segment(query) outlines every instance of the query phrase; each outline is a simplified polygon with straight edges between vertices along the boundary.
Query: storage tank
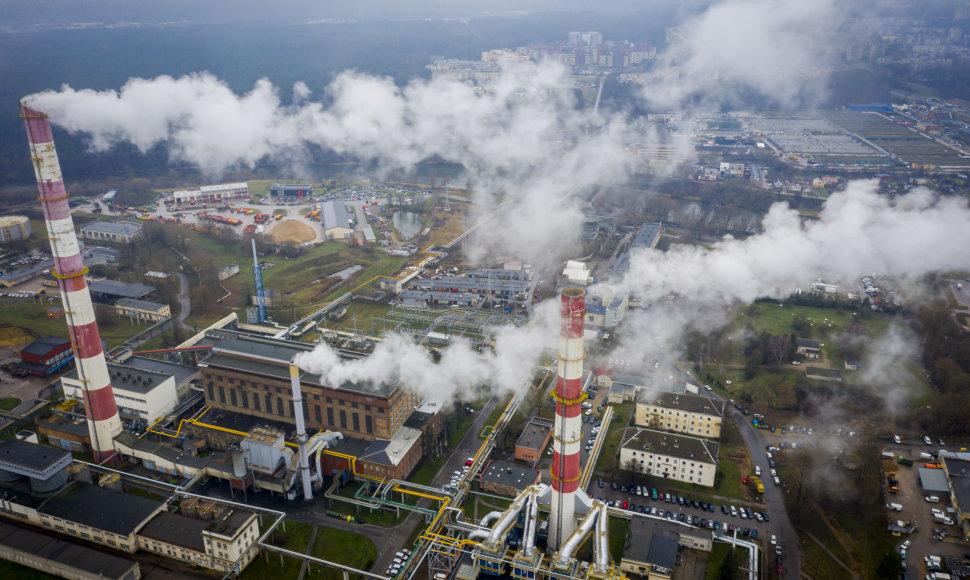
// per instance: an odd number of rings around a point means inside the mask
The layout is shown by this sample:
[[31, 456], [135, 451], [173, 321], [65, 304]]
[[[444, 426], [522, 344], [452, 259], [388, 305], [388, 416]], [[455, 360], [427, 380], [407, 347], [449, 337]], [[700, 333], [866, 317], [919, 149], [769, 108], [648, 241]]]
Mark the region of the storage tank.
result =
[[0, 216], [0, 243], [5, 243], [27, 239], [31, 234], [30, 222], [28, 216], [12, 215], [10, 216]]
[[52, 493], [62, 488], [68, 482], [68, 474], [66, 470], [60, 470], [52, 475], [46, 480], [34, 478], [29, 478], [31, 490], [35, 493], [41, 495]]
[[230, 446], [230, 451], [232, 459], [233, 471], [234, 476], [238, 478], [242, 478], [246, 476], [247, 472], [245, 454], [242, 448], [237, 445]]

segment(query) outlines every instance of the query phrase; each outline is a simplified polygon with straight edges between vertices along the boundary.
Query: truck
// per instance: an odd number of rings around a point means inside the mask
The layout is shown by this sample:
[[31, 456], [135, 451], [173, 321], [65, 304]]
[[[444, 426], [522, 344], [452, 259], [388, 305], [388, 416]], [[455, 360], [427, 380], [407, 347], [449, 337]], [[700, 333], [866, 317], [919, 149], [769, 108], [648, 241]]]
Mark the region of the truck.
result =
[[921, 452], [919, 456], [920, 458], [921, 459], [929, 461], [931, 461], [935, 458], [932, 455], [926, 452]]
[[901, 456], [897, 456], [897, 462], [901, 465], [907, 466], [911, 466], [915, 463], [912, 459], [906, 458], [900, 455]]

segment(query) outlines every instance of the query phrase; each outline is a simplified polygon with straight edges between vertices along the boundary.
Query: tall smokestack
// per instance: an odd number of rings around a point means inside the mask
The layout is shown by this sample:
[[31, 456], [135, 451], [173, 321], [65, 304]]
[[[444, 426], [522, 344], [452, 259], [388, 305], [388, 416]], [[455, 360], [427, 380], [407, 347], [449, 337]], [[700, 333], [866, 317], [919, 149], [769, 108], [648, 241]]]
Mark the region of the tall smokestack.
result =
[[292, 363], [289, 365], [292, 395], [297, 432], [297, 437], [299, 452], [300, 469], [305, 500], [312, 500], [312, 490], [307, 451], [306, 445], [307, 441], [303, 412], [303, 402], [299, 376], [299, 367]]
[[585, 291], [581, 288], [566, 288], [561, 295], [561, 326], [558, 353], [558, 377], [556, 389], [553, 397], [556, 401], [556, 410], [553, 447], [552, 484], [553, 491], [550, 503], [550, 509], [548, 547], [557, 551], [575, 529], [575, 508], [580, 476], [580, 446], [582, 439], [581, 404], [585, 397], [582, 388], [582, 377], [584, 354], [583, 343], [585, 304]]
[[68, 196], [62, 178], [48, 116], [21, 103], [21, 115], [24, 119], [42, 207], [54, 260], [54, 274], [60, 290], [84, 400], [93, 455], [99, 462], [114, 455], [114, 437], [123, 431], [112, 388], [90, 295], [85, 278], [87, 270], [83, 263], [68, 204]]

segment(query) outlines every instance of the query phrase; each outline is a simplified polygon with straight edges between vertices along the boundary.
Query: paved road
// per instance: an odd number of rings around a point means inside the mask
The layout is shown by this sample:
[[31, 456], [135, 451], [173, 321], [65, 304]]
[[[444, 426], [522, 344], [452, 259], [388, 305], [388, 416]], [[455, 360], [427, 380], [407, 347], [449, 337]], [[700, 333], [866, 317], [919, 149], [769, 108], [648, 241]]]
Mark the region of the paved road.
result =
[[[798, 536], [786, 512], [782, 494], [784, 489], [773, 484], [769, 477], [763, 477], [765, 484], [764, 504], [772, 519], [766, 526], [766, 533], [775, 533], [783, 550], [786, 577], [800, 578], [800, 546]], [[761, 467], [763, 474], [769, 474], [769, 467], [765, 453], [767, 442], [762, 431], [755, 430], [749, 421], [732, 407], [728, 406], [727, 411], [730, 420], [738, 426], [752, 457], [754, 464]], [[765, 567], [771, 571], [775, 569], [773, 556], [766, 556]]]
[[191, 313], [191, 307], [189, 295], [189, 283], [187, 277], [181, 273], [174, 273], [180, 279], [180, 290], [178, 298], [180, 305], [180, 313], [175, 322], [179, 326], [183, 328], [189, 328], [184, 322], [185, 318]]

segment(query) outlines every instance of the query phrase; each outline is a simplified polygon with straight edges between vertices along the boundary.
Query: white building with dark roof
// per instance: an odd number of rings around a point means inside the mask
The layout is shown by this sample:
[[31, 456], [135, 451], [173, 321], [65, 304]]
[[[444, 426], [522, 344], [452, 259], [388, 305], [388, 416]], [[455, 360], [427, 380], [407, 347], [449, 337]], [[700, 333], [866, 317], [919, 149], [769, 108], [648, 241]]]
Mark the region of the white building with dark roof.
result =
[[321, 225], [325, 238], [329, 240], [339, 240], [346, 239], [352, 236], [353, 232], [353, 219], [343, 203], [332, 200], [321, 203]]
[[720, 435], [725, 403], [708, 397], [684, 393], [663, 392], [650, 394], [642, 392], [636, 405], [635, 424], [640, 426], [718, 439]]
[[620, 467], [624, 470], [691, 483], [707, 487], [713, 487], [718, 458], [719, 444], [711, 440], [641, 428], [627, 428], [621, 437], [620, 454]]
[[[171, 375], [113, 363], [107, 363], [111, 384], [120, 415], [130, 419], [138, 419], [149, 424], [171, 413], [176, 407], [178, 400], [175, 378]], [[83, 386], [75, 369], [66, 374], [62, 379], [64, 397], [84, 402]]]
[[141, 321], [161, 322], [171, 317], [171, 310], [169, 305], [150, 301], [124, 298], [115, 303], [116, 310], [119, 315]]
[[95, 221], [81, 227], [80, 232], [80, 237], [84, 239], [125, 243], [129, 242], [143, 235], [144, 228], [141, 224], [137, 223], [122, 221]]

